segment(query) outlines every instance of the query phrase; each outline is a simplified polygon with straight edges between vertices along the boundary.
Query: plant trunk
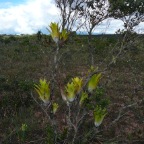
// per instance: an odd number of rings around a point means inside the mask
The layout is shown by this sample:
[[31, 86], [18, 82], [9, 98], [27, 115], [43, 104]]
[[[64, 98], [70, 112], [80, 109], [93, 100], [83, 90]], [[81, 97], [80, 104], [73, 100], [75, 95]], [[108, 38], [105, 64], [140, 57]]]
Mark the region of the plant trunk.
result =
[[91, 44], [92, 34], [92, 30], [90, 30], [88, 37], [88, 43], [89, 51], [90, 65], [93, 66], [94, 64], [94, 50]]

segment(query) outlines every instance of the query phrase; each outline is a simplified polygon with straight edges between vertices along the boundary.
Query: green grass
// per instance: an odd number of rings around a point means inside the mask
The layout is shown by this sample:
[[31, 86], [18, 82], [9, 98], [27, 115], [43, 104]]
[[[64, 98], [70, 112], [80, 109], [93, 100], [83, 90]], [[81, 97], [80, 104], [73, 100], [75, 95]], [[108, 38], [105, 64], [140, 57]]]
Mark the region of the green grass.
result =
[[[35, 97], [37, 96], [33, 89], [33, 84], [39, 81], [39, 78], [43, 78], [50, 79], [54, 52], [55, 52], [55, 45], [47, 36], [43, 36], [42, 40], [38, 42], [36, 35], [31, 36], [19, 36], [15, 37], [13, 36], [7, 37], [1, 36], [0, 39], [0, 138], [2, 142], [7, 144], [14, 143], [46, 143], [48, 135], [48, 124], [45, 116], [41, 109], [34, 101], [30, 94], [32, 91]], [[144, 119], [143, 110], [144, 108], [142, 104], [138, 105], [138, 106], [127, 109], [125, 115], [115, 124], [110, 128], [106, 127], [117, 117], [119, 109], [123, 106], [131, 104], [143, 99], [144, 93], [144, 38], [142, 35], [139, 39], [135, 39], [135, 43], [129, 46], [120, 56], [116, 63], [112, 65], [105, 73], [101, 81], [100, 86], [104, 91], [104, 96], [110, 99], [110, 105], [108, 109], [108, 113], [100, 129], [102, 130], [97, 137], [92, 137], [92, 135], [85, 135], [89, 143], [94, 143], [100, 141], [105, 144], [110, 143], [127, 143], [140, 142], [144, 140], [143, 125]], [[60, 49], [60, 53], [61, 57], [59, 65], [59, 80], [63, 83], [67, 83], [73, 76], [86, 76], [90, 66], [89, 51], [87, 41], [87, 36], [72, 36]], [[120, 36], [107, 36], [103, 35], [101, 36], [93, 36], [91, 45], [94, 49], [94, 58], [95, 66], [98, 66], [100, 70], [103, 70], [112, 59], [112, 55], [111, 51], [115, 45], [115, 44], [122, 40]], [[19, 133], [22, 123], [26, 123], [28, 126], [27, 136], [25, 142], [21, 142], [21, 138], [19, 137]], [[60, 108], [63, 113], [65, 110], [65, 106], [60, 97], [59, 91], [57, 90], [56, 96], [61, 104]], [[91, 121], [86, 120], [84, 131], [89, 127], [93, 127]], [[61, 120], [62, 112], [58, 116], [59, 120]], [[63, 124], [60, 128], [62, 129]]]

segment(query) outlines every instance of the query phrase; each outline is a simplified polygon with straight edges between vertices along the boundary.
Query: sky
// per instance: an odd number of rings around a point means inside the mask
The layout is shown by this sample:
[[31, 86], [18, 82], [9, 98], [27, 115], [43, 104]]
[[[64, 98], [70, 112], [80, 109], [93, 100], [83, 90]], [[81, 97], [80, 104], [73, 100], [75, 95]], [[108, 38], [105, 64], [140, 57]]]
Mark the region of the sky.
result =
[[[46, 27], [47, 28], [51, 22], [59, 22], [59, 11], [55, 5], [54, 0], [0, 0], [0, 34], [32, 34], [37, 33], [38, 29], [45, 33], [47, 33]], [[111, 18], [106, 20], [101, 24], [95, 28], [95, 33], [109, 33], [111, 34], [116, 32], [119, 28], [123, 29], [123, 22], [119, 20], [115, 20]], [[144, 22], [137, 27], [136, 26], [136, 31], [140, 33], [144, 33]], [[79, 30], [82, 31], [84, 30]]]

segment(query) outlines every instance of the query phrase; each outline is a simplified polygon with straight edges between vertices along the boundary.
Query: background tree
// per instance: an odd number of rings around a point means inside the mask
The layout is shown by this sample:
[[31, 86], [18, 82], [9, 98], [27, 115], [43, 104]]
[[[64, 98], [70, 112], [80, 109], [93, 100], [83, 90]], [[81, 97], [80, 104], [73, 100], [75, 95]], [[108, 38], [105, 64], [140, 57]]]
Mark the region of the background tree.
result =
[[85, 26], [89, 35], [92, 35], [93, 29], [94, 31], [95, 26], [99, 24], [108, 17], [108, 14], [109, 4], [108, 0], [87, 0], [84, 5], [83, 4], [80, 8], [81, 13], [79, 14], [81, 15], [85, 18], [87, 22], [86, 22]]
[[122, 20], [124, 22], [124, 26], [127, 31], [132, 32], [134, 27], [138, 25], [140, 22], [144, 22], [144, 1], [142, 0], [114, 0], [116, 1], [110, 0], [110, 6], [111, 12], [110, 16], [114, 17], [114, 18]]
[[80, 11], [80, 15], [82, 15], [85, 20], [86, 20], [85, 25], [84, 25], [87, 31], [89, 36], [88, 37], [89, 48], [91, 61], [91, 65], [94, 65], [94, 59], [93, 52], [94, 54], [94, 49], [91, 44], [91, 36], [93, 31], [97, 25], [98, 25], [109, 16], [108, 13], [109, 8], [109, 4], [108, 0], [87, 0], [84, 5], [80, 5], [79, 9]]
[[[77, 21], [77, 23], [81, 22], [80, 19], [79, 10], [77, 8], [86, 0], [55, 0], [56, 5], [57, 7], [60, 11], [60, 18], [61, 22], [62, 30], [64, 29], [68, 29], [66, 30], [71, 31], [75, 25], [76, 23]], [[80, 26], [76, 27], [76, 29], [80, 28], [81, 25], [80, 23]]]

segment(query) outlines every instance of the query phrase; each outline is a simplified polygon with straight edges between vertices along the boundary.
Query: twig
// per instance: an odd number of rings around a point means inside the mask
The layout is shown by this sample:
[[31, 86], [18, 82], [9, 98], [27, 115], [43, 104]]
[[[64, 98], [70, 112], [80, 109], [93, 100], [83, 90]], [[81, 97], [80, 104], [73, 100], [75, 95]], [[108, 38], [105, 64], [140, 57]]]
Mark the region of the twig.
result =
[[16, 129], [14, 129], [10, 134], [1, 141], [0, 142], [1, 143], [5, 141], [15, 132], [16, 132]]
[[[51, 121], [51, 119], [47, 112], [38, 102], [34, 97], [31, 91], [31, 95], [34, 100], [37, 104], [44, 112], [46, 116], [47, 116], [50, 121]], [[47, 108], [50, 108], [48, 107], [52, 104], [49, 104]]]
[[[115, 63], [113, 60], [108, 64], [107, 65], [103, 70], [97, 70], [93, 72], [88, 75], [84, 84], [81, 89], [77, 95], [79, 95], [85, 88], [91, 77], [95, 74], [100, 73], [104, 74], [113, 63]], [[116, 60], [120, 55], [122, 52], [122, 51], [124, 48], [125, 39], [127, 35], [127, 33], [126, 33], [123, 38], [120, 48], [120, 49], [116, 56], [115, 57]]]
[[138, 101], [140, 102], [136, 102], [132, 104], [122, 107], [119, 111], [119, 113], [116, 119], [112, 121], [111, 125], [110, 126], [114, 124], [118, 121], [120, 121], [118, 120], [126, 114], [122, 114], [122, 113], [125, 109], [133, 107], [137, 105], [137, 104], [142, 102], [143, 100]]
[[27, 142], [29, 143], [34, 143], [39, 141], [44, 140], [47, 138], [45, 137], [46, 138], [42, 138], [32, 141]]
[[[112, 123], [108, 125], [107, 128], [108, 129], [114, 124], [120, 120], [120, 118], [124, 116], [125, 114], [126, 116], [126, 113], [122, 114], [123, 110], [127, 109], [128, 108], [134, 107], [135, 106], [139, 104], [137, 103], [142, 103], [144, 100], [144, 99], [143, 99], [139, 101], [129, 105], [122, 107], [119, 111], [119, 113], [116, 119], [111, 122]], [[104, 131], [105, 130], [98, 130], [94, 133], [94, 136], [92, 138], [96, 135], [95, 134], [97, 134]]]

